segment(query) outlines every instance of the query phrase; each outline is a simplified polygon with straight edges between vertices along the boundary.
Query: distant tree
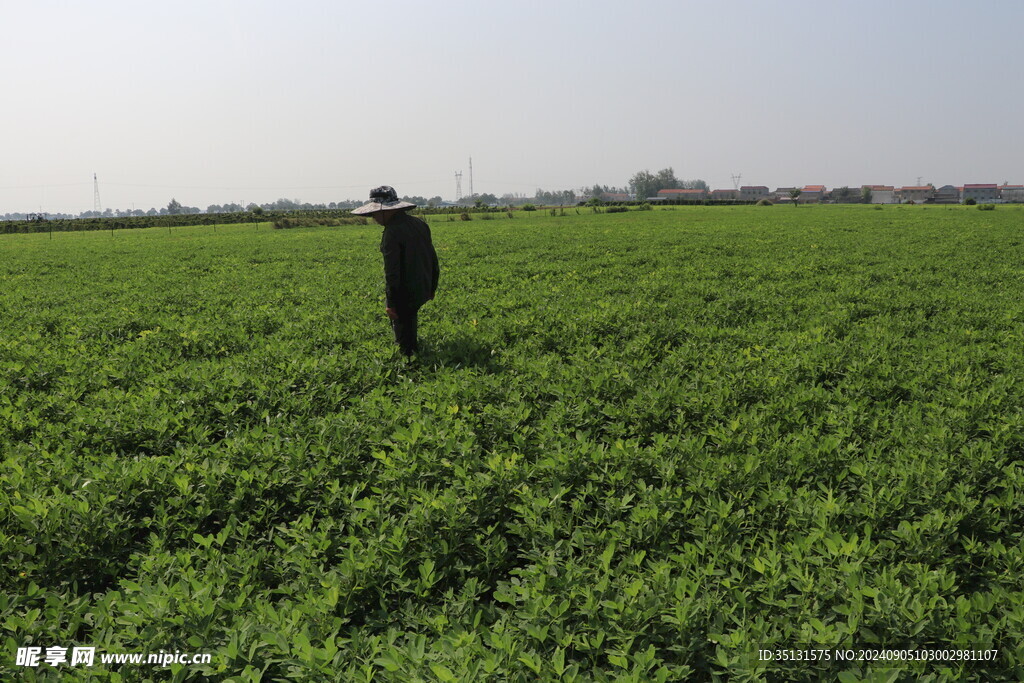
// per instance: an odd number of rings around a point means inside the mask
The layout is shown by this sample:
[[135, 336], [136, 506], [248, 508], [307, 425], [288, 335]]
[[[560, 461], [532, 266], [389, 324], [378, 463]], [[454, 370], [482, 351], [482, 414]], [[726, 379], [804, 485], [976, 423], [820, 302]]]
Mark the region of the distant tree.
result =
[[850, 193], [850, 189], [848, 186], [844, 186], [838, 189], [837, 194], [839, 198], [844, 200], [849, 197]]
[[795, 188], [789, 191], [789, 196], [793, 201], [794, 206], [798, 206], [798, 198], [802, 193], [802, 189]]
[[700, 189], [707, 190], [707, 185], [705, 181], [701, 180], [682, 181], [677, 178], [672, 167], [668, 167], [653, 174], [648, 170], [639, 171], [630, 179], [629, 190], [639, 201], [646, 198], [656, 196], [659, 191], [665, 189]]
[[538, 189], [535, 194], [534, 199], [537, 203], [544, 205], [557, 205], [576, 204], [576, 199], [575, 192], [571, 190], [557, 191], [545, 191]]
[[166, 213], [170, 215], [179, 215], [182, 211], [182, 205], [174, 197], [167, 206]]
[[498, 198], [494, 194], [488, 193], [484, 193], [476, 196], [478, 201], [483, 203], [485, 205], [492, 206], [498, 204]]
[[629, 183], [630, 190], [637, 199], [641, 200], [656, 195], [658, 190], [657, 177], [648, 170], [645, 169], [634, 174]]
[[872, 192], [871, 188], [867, 186], [863, 186], [861, 190], [861, 196], [864, 203], [871, 203], [872, 196]]
[[301, 205], [299, 201], [285, 198], [280, 198], [268, 207], [269, 209], [279, 211], [292, 211], [300, 209]]
[[667, 189], [681, 189], [680, 182], [676, 177], [672, 166], [659, 171], [656, 175], [656, 181], [658, 185], [658, 190]]

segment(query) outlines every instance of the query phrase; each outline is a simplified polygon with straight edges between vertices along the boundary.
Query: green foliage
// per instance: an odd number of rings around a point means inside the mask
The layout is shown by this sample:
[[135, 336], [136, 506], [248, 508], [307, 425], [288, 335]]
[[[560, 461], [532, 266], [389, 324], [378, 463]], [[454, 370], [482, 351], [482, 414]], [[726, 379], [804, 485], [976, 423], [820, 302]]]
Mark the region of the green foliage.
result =
[[978, 204], [977, 207], [979, 210], [986, 211], [994, 211], [997, 205], [994, 204]]
[[[1024, 465], [1024, 284], [1017, 212], [934, 211], [915, 207], [883, 216], [858, 206], [825, 206], [778, 213], [737, 205], [552, 218], [542, 213], [487, 226], [435, 219], [432, 232], [444, 270], [437, 298], [421, 311], [422, 358], [410, 365], [395, 355], [384, 319], [378, 227], [276, 231], [237, 227], [134, 230], [120, 234], [11, 235], [0, 238], [0, 548], [6, 565], [0, 592], [4, 680], [45, 680], [74, 671], [14, 668], [18, 646], [91, 645], [103, 652], [210, 651], [213, 663], [179, 669], [94, 667], [89, 673], [108, 680], [623, 680], [1016, 680], [1024, 663]], [[999, 649], [994, 661], [803, 663], [757, 661], [756, 650], [810, 646], [837, 648], [923, 647]]]
[[975, 198], [971, 197], [966, 199], [963, 202], [964, 205], [973, 206], [977, 204], [977, 200]]
[[529, 212], [534, 211], [538, 210], [537, 209], [536, 205], [530, 203], [526, 203], [521, 206], [521, 210]]
[[707, 183], [702, 180], [681, 180], [677, 178], [672, 167], [668, 167], [655, 173], [645, 170], [636, 172], [629, 182], [630, 191], [637, 199], [641, 201], [649, 197], [654, 197], [661, 189], [708, 189]]
[[276, 229], [287, 229], [303, 227], [325, 226], [364, 225], [368, 224], [368, 219], [361, 217], [349, 217], [343, 218], [319, 216], [308, 216], [299, 215], [292, 217], [281, 217], [274, 220], [272, 225]]
[[106, 231], [158, 227], [182, 227], [228, 225], [247, 223], [251, 225], [256, 217], [262, 220], [276, 221], [286, 219], [300, 225], [328, 224], [349, 225], [365, 224], [366, 219], [352, 216], [349, 211], [335, 209], [325, 210], [265, 211], [260, 207], [253, 206], [253, 211], [210, 214], [187, 214], [109, 218], [61, 219], [43, 221], [34, 220], [22, 221], [0, 221], [0, 234], [24, 233], [45, 231], [70, 232], [102, 230]]
[[761, 199], [756, 202], [756, 206], [771, 206], [774, 204], [768, 199]]
[[468, 212], [464, 212], [460, 214], [460, 220], [463, 221], [471, 221], [472, 219], [472, 215]]

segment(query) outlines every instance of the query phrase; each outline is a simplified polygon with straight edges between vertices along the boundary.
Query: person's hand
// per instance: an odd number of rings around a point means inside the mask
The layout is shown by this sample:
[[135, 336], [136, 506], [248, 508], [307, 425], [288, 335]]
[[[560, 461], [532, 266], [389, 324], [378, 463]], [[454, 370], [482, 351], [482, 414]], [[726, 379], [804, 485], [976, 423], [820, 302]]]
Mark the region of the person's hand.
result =
[[398, 320], [398, 315], [396, 309], [388, 307], [385, 310], [390, 320]]

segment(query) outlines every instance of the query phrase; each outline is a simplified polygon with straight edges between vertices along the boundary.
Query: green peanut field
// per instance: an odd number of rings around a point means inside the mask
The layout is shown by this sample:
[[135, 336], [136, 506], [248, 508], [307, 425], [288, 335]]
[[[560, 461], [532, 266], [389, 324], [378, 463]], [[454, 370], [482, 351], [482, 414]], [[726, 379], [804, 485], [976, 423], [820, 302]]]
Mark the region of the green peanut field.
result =
[[[0, 641], [0, 680], [346, 681], [1018, 680], [1024, 677], [1024, 207], [698, 206], [595, 213], [592, 208], [473, 215], [471, 222], [428, 216], [442, 269], [440, 290], [420, 313], [421, 356], [410, 364], [397, 352], [384, 312], [379, 226], [281, 228], [253, 224], [0, 236]], [[19, 648], [91, 646], [98, 652], [209, 652], [210, 663], [188, 665], [18, 665]]]

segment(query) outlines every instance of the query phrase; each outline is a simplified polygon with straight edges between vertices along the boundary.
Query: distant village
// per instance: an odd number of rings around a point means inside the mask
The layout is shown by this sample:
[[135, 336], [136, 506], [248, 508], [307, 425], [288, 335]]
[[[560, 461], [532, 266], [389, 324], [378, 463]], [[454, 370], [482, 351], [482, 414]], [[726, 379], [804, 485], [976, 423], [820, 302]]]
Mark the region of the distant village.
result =
[[[662, 189], [653, 197], [645, 198], [650, 202], [685, 202], [728, 201], [753, 202], [764, 200], [779, 203], [910, 204], [1008, 203], [1024, 203], [1024, 185], [968, 184], [961, 186], [946, 185], [937, 188], [932, 185], [903, 187], [898, 188], [885, 185], [865, 185], [858, 188], [842, 187], [829, 190], [824, 185], [809, 185], [802, 187], [780, 187], [772, 191], [767, 186], [743, 186], [737, 189]], [[636, 199], [625, 193], [609, 193], [601, 194], [602, 201], [626, 201]]]
[[[937, 188], [932, 185], [901, 187], [882, 185], [865, 185], [858, 188], [844, 187], [829, 189], [822, 185], [809, 185], [802, 187], [780, 187], [772, 191], [766, 186], [743, 186], [736, 189], [660, 189], [655, 196], [643, 197], [614, 188], [596, 186], [592, 189], [545, 192], [538, 189], [535, 196], [478, 194], [464, 196], [452, 202], [436, 197], [403, 196], [402, 199], [426, 208], [450, 208], [473, 206], [518, 206], [535, 202], [541, 205], [570, 205], [594, 199], [610, 203], [644, 201], [652, 203], [686, 204], [691, 203], [754, 203], [764, 200], [777, 204], [979, 204], [1024, 203], [1024, 185], [998, 184], [945, 185]], [[0, 221], [38, 221], [54, 219], [136, 217], [187, 214], [215, 214], [259, 211], [284, 212], [311, 210], [347, 210], [360, 205], [363, 200], [350, 200], [326, 203], [303, 203], [298, 200], [281, 199], [267, 203], [210, 205], [204, 210], [198, 207], [183, 206], [173, 198], [166, 208], [143, 210], [96, 209], [77, 214], [53, 213], [14, 213], [0, 214]]]

